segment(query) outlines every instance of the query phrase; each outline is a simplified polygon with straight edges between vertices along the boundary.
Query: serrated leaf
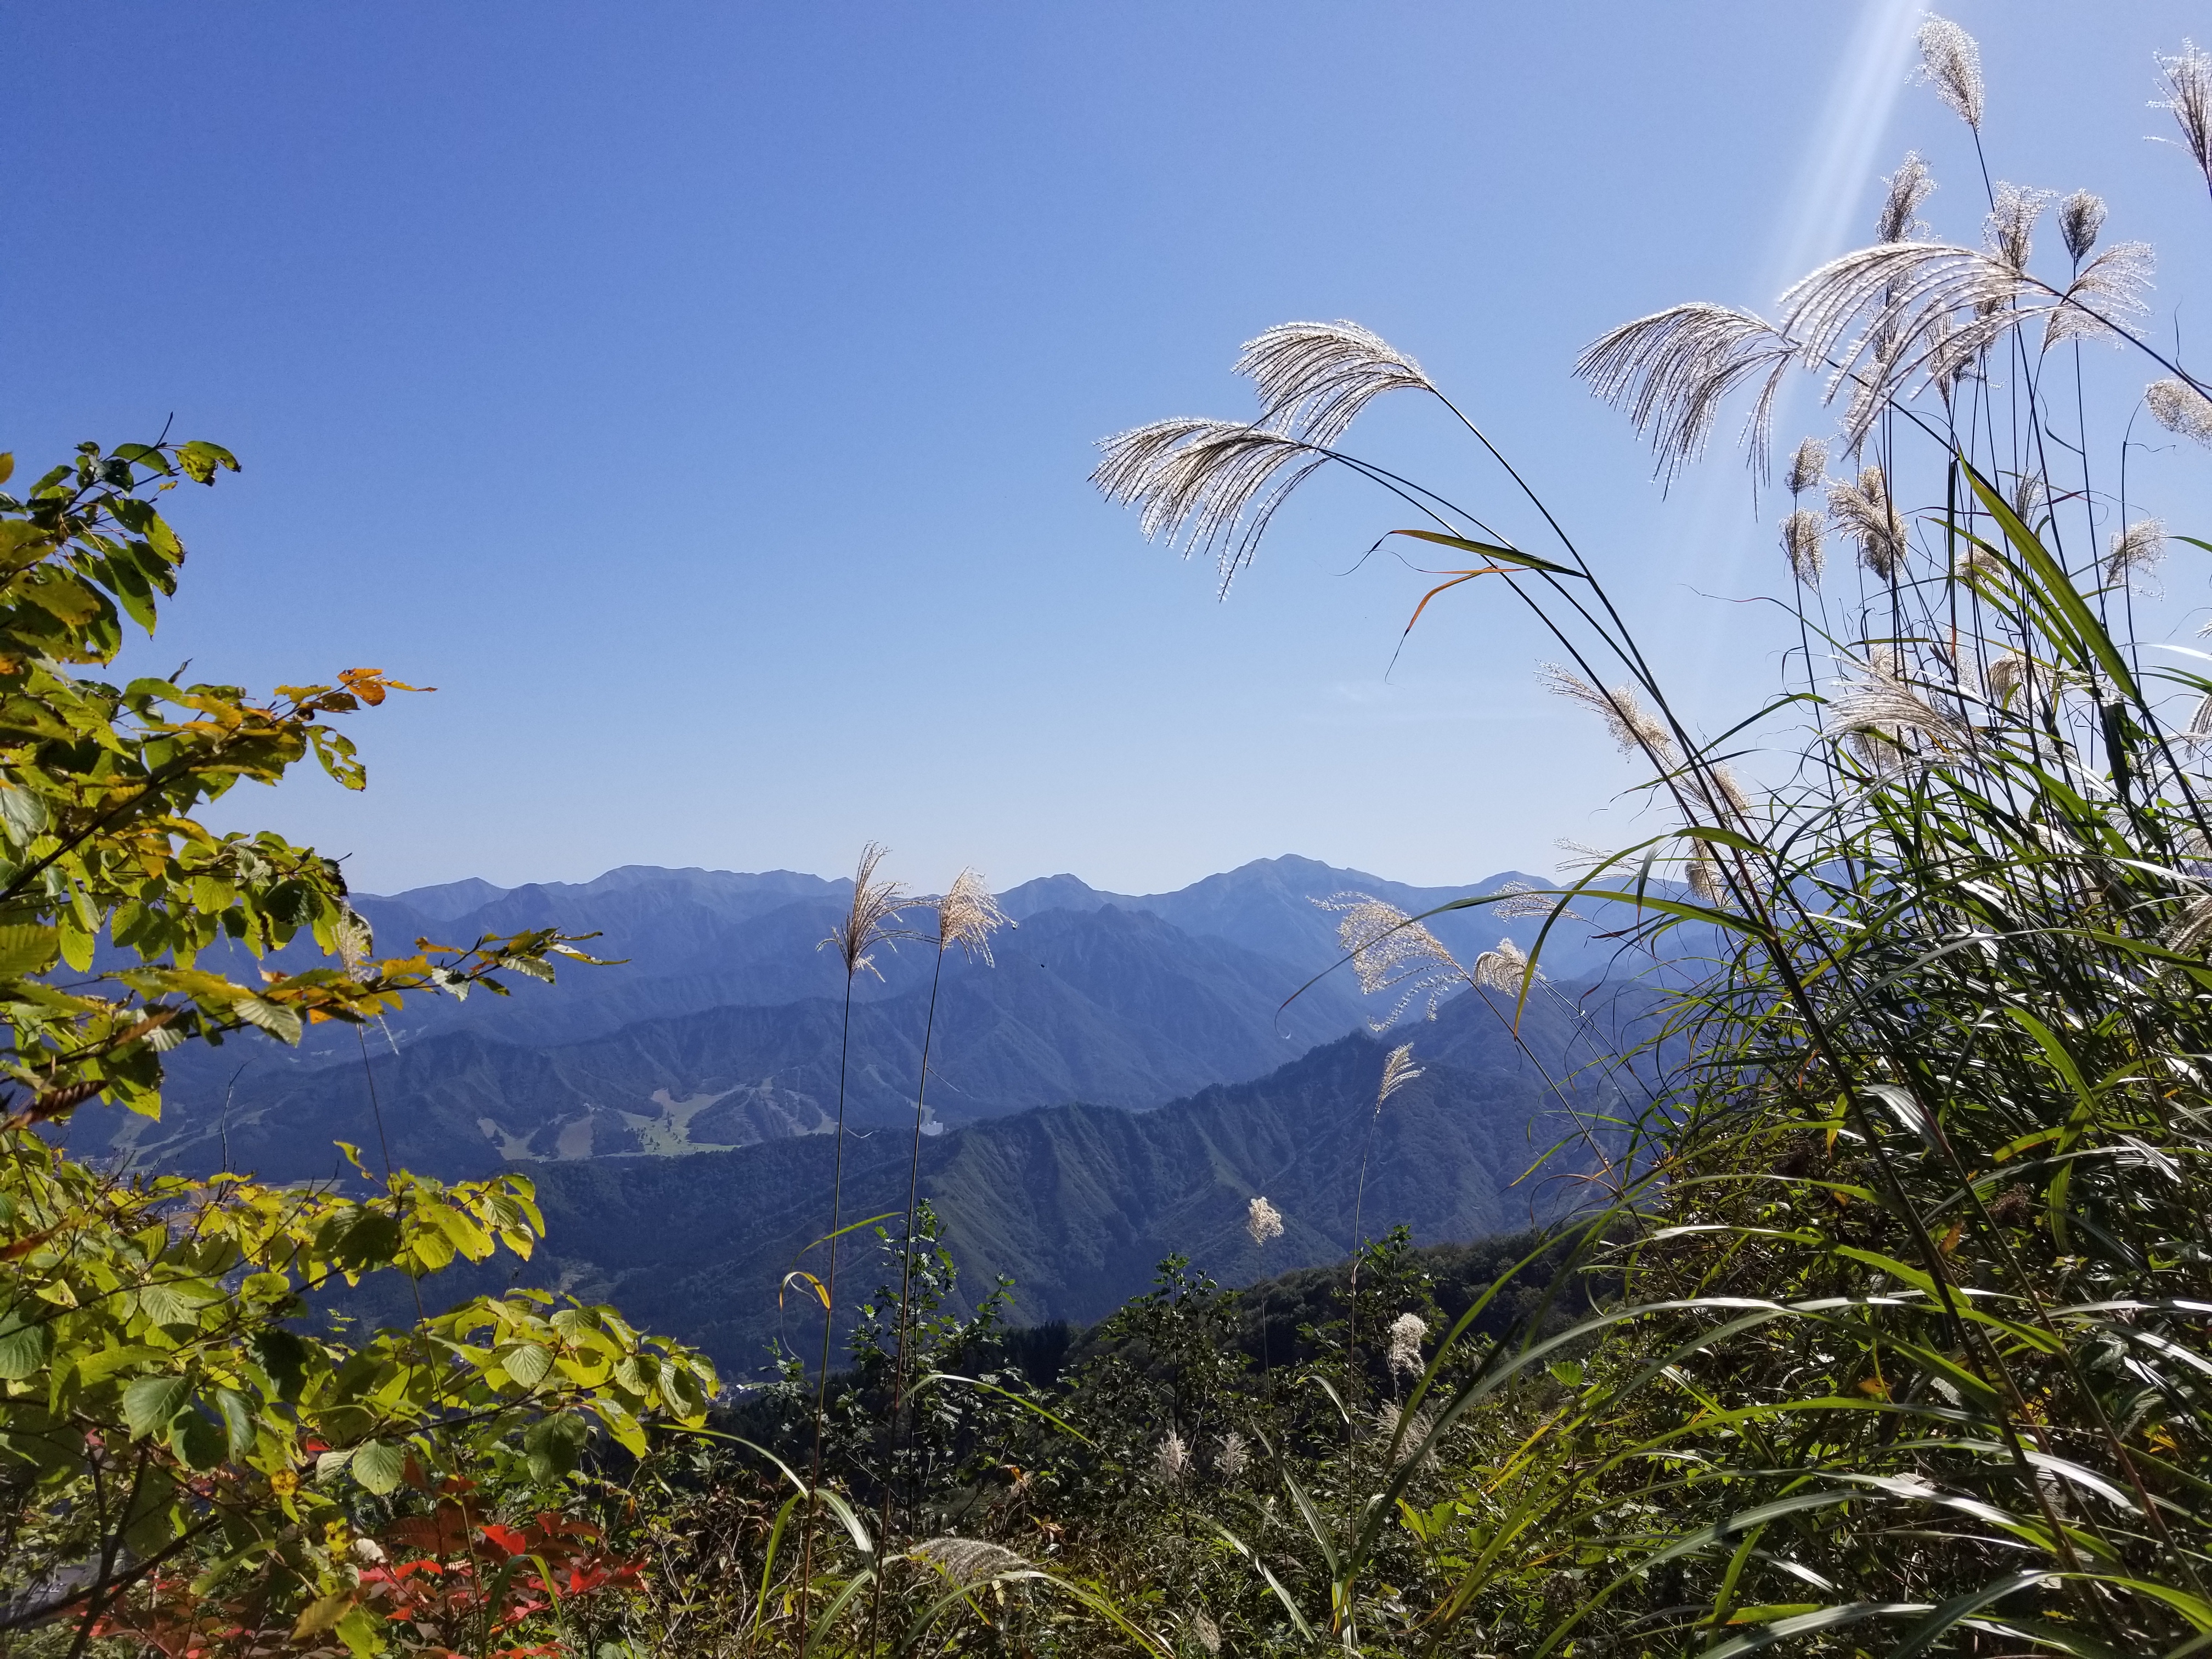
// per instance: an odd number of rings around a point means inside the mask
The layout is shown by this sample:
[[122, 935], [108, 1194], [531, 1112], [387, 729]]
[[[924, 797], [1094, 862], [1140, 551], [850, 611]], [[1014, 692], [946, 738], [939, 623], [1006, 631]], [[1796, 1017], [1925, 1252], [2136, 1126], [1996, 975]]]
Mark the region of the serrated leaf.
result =
[[253, 1449], [257, 1437], [250, 1405], [245, 1396], [232, 1389], [220, 1388], [215, 1393], [215, 1402], [225, 1431], [228, 1454], [234, 1462], [243, 1461]]
[[356, 1603], [356, 1591], [351, 1586], [319, 1599], [303, 1611], [292, 1633], [294, 1640], [298, 1641], [337, 1626]]
[[190, 1380], [175, 1375], [139, 1378], [125, 1389], [123, 1408], [126, 1425], [134, 1438], [143, 1438], [165, 1428], [184, 1407], [190, 1394]]
[[17, 1326], [0, 1333], [0, 1379], [16, 1381], [33, 1376], [45, 1363], [48, 1346], [48, 1328], [41, 1322]]
[[549, 1350], [537, 1344], [520, 1344], [501, 1355], [501, 1363], [511, 1378], [525, 1390], [536, 1389], [552, 1368], [553, 1356]]
[[189, 1468], [202, 1472], [214, 1468], [222, 1462], [228, 1447], [224, 1430], [194, 1409], [181, 1410], [172, 1421], [170, 1437], [173, 1449]]
[[302, 1030], [301, 1018], [296, 1011], [258, 996], [248, 994], [236, 999], [232, 1005], [234, 1010], [245, 1022], [265, 1031], [289, 1045], [297, 1046]]
[[351, 1464], [352, 1474], [364, 1488], [374, 1495], [383, 1495], [396, 1490], [404, 1480], [407, 1457], [404, 1447], [379, 1441], [368, 1443], [355, 1450]]

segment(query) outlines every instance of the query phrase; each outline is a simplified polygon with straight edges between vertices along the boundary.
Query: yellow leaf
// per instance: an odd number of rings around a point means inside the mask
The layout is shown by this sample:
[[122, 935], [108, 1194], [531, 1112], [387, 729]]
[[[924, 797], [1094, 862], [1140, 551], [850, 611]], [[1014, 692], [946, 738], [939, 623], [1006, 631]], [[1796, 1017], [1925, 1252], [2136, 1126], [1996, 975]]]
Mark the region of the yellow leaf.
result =
[[313, 1602], [303, 1612], [292, 1633], [293, 1640], [300, 1640], [334, 1626], [353, 1605], [355, 1591], [350, 1588], [332, 1593]]

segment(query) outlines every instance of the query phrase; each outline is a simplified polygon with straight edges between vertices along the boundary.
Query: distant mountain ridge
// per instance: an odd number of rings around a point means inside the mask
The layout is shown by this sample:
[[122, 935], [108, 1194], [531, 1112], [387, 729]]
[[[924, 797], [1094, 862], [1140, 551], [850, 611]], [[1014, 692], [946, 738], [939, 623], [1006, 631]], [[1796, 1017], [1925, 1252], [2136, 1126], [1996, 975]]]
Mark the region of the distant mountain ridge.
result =
[[[1510, 1000], [1469, 992], [1425, 1022], [1379, 1039], [1362, 1030], [1323, 1045], [1253, 1081], [1215, 1086], [1143, 1113], [1075, 1103], [976, 1122], [923, 1144], [921, 1193], [937, 1207], [968, 1298], [982, 1294], [1002, 1272], [1014, 1278], [1013, 1316], [1023, 1322], [1094, 1319], [1145, 1286], [1161, 1257], [1180, 1252], [1227, 1284], [1343, 1258], [1358, 1238], [1405, 1222], [1421, 1243], [1463, 1240], [1522, 1227], [1574, 1203], [1593, 1152], [1577, 1140], [1566, 1100], [1589, 1120], [1616, 1112], [1625, 1097], [1621, 1079], [1583, 1070], [1596, 1023], [1610, 1047], [1620, 1009], [1585, 1014], [1562, 999], [1541, 998], [1523, 1015], [1520, 1047], [1509, 1030]], [[444, 1292], [456, 1296], [509, 1278], [619, 1304], [631, 1319], [704, 1346], [736, 1375], [757, 1370], [778, 1331], [794, 1339], [814, 1322], [779, 1310], [777, 1287], [792, 1267], [819, 1267], [811, 1244], [827, 1231], [830, 1143], [818, 1135], [678, 1159], [594, 1160], [534, 1167], [549, 1237], [532, 1264], [451, 1279]], [[910, 1138], [881, 1133], [848, 1142], [843, 1208], [848, 1221], [904, 1207]], [[1424, 1073], [1376, 1115], [1374, 1099], [1387, 1047], [1410, 1038]], [[883, 1278], [863, 1236], [846, 1251], [840, 1304], [849, 1306]], [[1285, 1234], [1261, 1252], [1243, 1231], [1249, 1199], [1260, 1194], [1283, 1212]], [[1352, 1226], [1358, 1169], [1373, 1132], [1361, 1227]], [[1565, 1140], [1554, 1168], [1533, 1180], [1520, 1179], [1547, 1147]]]
[[[328, 1175], [333, 1140], [387, 1146], [395, 1164], [449, 1178], [483, 1176], [511, 1161], [692, 1152], [828, 1130], [836, 1103], [842, 1014], [836, 999], [817, 995], [780, 1005], [717, 1007], [638, 1021], [574, 1043], [525, 1045], [464, 1027], [311, 1069], [270, 1066], [209, 1087], [177, 1091], [161, 1125], [124, 1124], [140, 1157], [197, 1169], [229, 1163], [278, 1180]], [[995, 966], [950, 957], [938, 1006], [929, 1106], [934, 1121], [960, 1122], [1075, 1100], [1123, 1108], [1146, 1108], [1212, 1083], [1256, 1076], [1353, 1026], [1359, 1011], [1341, 988], [1323, 986], [1282, 1007], [1298, 983], [1294, 971], [1217, 939], [1194, 939], [1154, 915], [1107, 907], [1093, 913], [1045, 912], [1000, 942]], [[855, 1131], [913, 1122], [927, 994], [921, 985], [855, 1007], [846, 1120]]]

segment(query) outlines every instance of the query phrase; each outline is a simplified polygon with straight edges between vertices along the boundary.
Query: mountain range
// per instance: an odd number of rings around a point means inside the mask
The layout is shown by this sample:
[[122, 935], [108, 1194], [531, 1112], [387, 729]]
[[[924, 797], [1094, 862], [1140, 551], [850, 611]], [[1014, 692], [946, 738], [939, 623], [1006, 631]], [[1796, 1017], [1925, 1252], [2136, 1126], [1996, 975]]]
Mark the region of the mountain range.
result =
[[[971, 1297], [1011, 1275], [1017, 1319], [1090, 1321], [1144, 1286], [1160, 1257], [1182, 1252], [1228, 1282], [1340, 1259], [1358, 1240], [1403, 1221], [1424, 1243], [1466, 1240], [1554, 1214], [1597, 1152], [1581, 1144], [1527, 1184], [1522, 1172], [1583, 1114], [1605, 1116], [1628, 1104], [1619, 1078], [1589, 1069], [1649, 1004], [1607, 983], [1609, 911], [1562, 923], [1545, 946], [1550, 978], [1519, 1016], [1496, 993], [1462, 991], [1427, 1022], [1419, 1003], [1380, 1041], [1367, 1023], [1395, 1012], [1395, 996], [1365, 1000], [1340, 963], [1337, 911], [1318, 902], [1364, 894], [1416, 914], [1529, 881], [1509, 872], [1464, 887], [1418, 888], [1296, 857], [1260, 860], [1166, 895], [1114, 895], [1061, 874], [1010, 889], [988, 961], [948, 954], [936, 997], [919, 1175]], [[844, 1222], [904, 1209], [936, 951], [920, 936], [895, 942], [854, 985], [848, 1032], [842, 962], [819, 946], [848, 905], [851, 883], [785, 872], [745, 873], [635, 866], [582, 884], [501, 889], [477, 879], [356, 901], [386, 952], [552, 926], [620, 964], [566, 968], [554, 986], [522, 981], [509, 997], [423, 998], [375, 1028], [314, 1027], [297, 1050], [253, 1035], [172, 1054], [161, 1121], [83, 1111], [66, 1132], [78, 1148], [139, 1169], [243, 1170], [272, 1181], [349, 1180], [332, 1143], [356, 1145], [372, 1173], [388, 1164], [457, 1180], [520, 1168], [537, 1183], [550, 1237], [519, 1281], [618, 1304], [635, 1322], [700, 1343], [738, 1374], [758, 1366], [785, 1324], [776, 1288], [826, 1231], [842, 1071]], [[1427, 925], [1464, 962], [1505, 936], [1528, 948], [1542, 921], [1483, 907], [1436, 915]], [[1374, 1095], [1388, 1046], [1410, 1042], [1423, 1074], [1377, 1114]], [[1283, 1211], [1287, 1231], [1261, 1255], [1242, 1231], [1249, 1200], [1264, 1194]], [[441, 1275], [441, 1297], [496, 1287], [503, 1273], [489, 1267]], [[404, 1316], [404, 1307], [386, 1290], [354, 1298], [356, 1312]], [[848, 1263], [871, 1290], [876, 1263]]]
[[[585, 884], [500, 890], [477, 880], [355, 901], [388, 951], [421, 936], [451, 944], [547, 925], [581, 935], [623, 966], [568, 968], [553, 987], [523, 981], [511, 997], [422, 998], [371, 1032], [317, 1026], [296, 1051], [254, 1037], [172, 1056], [163, 1121], [82, 1120], [72, 1137], [146, 1164], [204, 1171], [233, 1166], [283, 1180], [328, 1175], [339, 1139], [449, 1178], [483, 1174], [507, 1162], [696, 1152], [824, 1131], [836, 1109], [843, 977], [834, 953], [817, 949], [847, 903], [851, 884], [784, 872], [754, 874], [627, 867]], [[1299, 858], [1257, 861], [1169, 895], [1104, 894], [1067, 875], [1023, 884], [1001, 897], [1018, 926], [996, 936], [992, 963], [949, 959], [939, 1002], [927, 1112], [933, 1127], [1073, 1101], [1141, 1109], [1218, 1083], [1254, 1079], [1383, 1011], [1361, 1000], [1347, 970], [1308, 984], [1337, 963], [1336, 916], [1313, 901], [1354, 890], [1418, 911], [1504, 887], [1511, 872], [1462, 888], [1415, 888]], [[861, 1129], [911, 1121], [934, 950], [909, 939], [856, 981], [846, 1121]], [[1458, 911], [1431, 925], [1466, 960], [1504, 934], [1531, 944], [1538, 921]], [[1570, 971], [1599, 956], [1590, 923], [1565, 925], [1546, 958]]]
[[[1261, 1079], [1206, 1089], [1146, 1113], [1071, 1103], [975, 1122], [921, 1143], [918, 1191], [937, 1210], [968, 1308], [1004, 1273], [1014, 1281], [1008, 1315], [1018, 1322], [1091, 1322], [1145, 1287], [1163, 1257], [1181, 1253], [1226, 1284], [1342, 1259], [1358, 1241], [1405, 1223], [1421, 1243], [1473, 1239], [1547, 1220], [1577, 1202], [1598, 1150], [1580, 1138], [1576, 1116], [1602, 1118], [1635, 1103], [1633, 1080], [1590, 1066], [1646, 1005], [1604, 994], [1595, 1007], [1546, 995], [1530, 1006], [1515, 1042], [1510, 999], [1478, 990], [1444, 1004], [1437, 1018], [1379, 1039], [1362, 1030], [1320, 1046]], [[525, 1283], [617, 1304], [634, 1322], [702, 1345], [733, 1376], [757, 1372], [779, 1339], [805, 1350], [821, 1328], [815, 1303], [779, 1289], [793, 1269], [823, 1273], [834, 1145], [817, 1135], [681, 1158], [568, 1160], [532, 1169], [549, 1237], [536, 1259], [441, 1276], [441, 1297]], [[914, 1143], [908, 1133], [879, 1133], [847, 1142], [840, 1219], [846, 1224], [904, 1212]], [[843, 1243], [840, 1309], [850, 1310], [891, 1271], [872, 1247], [872, 1226]], [[1412, 1040], [1421, 1073], [1376, 1109], [1376, 1090], [1390, 1042]], [[1267, 1196], [1284, 1217], [1284, 1235], [1259, 1249], [1244, 1230], [1252, 1197]], [[400, 1316], [407, 1291], [395, 1283], [353, 1310]], [[1559, 1152], [1532, 1179], [1523, 1176], [1556, 1143]]]

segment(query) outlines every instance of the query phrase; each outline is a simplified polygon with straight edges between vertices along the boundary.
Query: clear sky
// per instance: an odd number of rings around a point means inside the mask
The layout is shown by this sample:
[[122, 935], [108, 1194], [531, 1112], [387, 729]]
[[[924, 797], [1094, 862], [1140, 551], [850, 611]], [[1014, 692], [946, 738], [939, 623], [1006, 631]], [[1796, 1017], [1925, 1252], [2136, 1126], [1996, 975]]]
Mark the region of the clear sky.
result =
[[[1576, 349], [1612, 323], [1690, 297], [1765, 306], [1791, 275], [1866, 238], [1879, 176], [1917, 144], [1945, 185], [1926, 213], [1954, 240], [1978, 236], [1979, 188], [1961, 126], [1909, 73], [1913, 6], [1865, 3], [1287, 3], [417, 4], [14, 7], [3, 15], [10, 241], [0, 282], [7, 445], [36, 465], [82, 437], [209, 436], [241, 455], [245, 475], [174, 504], [193, 559], [150, 663], [264, 686], [368, 664], [441, 689], [356, 721], [372, 781], [361, 798], [316, 781], [239, 796], [231, 822], [273, 824], [345, 856], [357, 887], [581, 878], [622, 862], [840, 872], [872, 836], [925, 888], [971, 860], [1003, 883], [1064, 869], [1121, 890], [1164, 889], [1252, 858], [1295, 851], [1417, 882], [1549, 865], [1553, 836], [1606, 837], [1626, 774], [1593, 723], [1533, 689], [1542, 643], [1488, 592], [1461, 589], [1383, 677], [1421, 578], [1384, 559], [1342, 574], [1403, 514], [1346, 481], [1310, 484], [1228, 602], [1085, 484], [1097, 436], [1166, 414], [1250, 411], [1228, 367], [1243, 339], [1278, 320], [1354, 317], [1419, 357], [1498, 438], [1581, 533], [1710, 726], [1733, 723], [1778, 672], [1772, 613], [1732, 601], [1778, 588], [1779, 561], [1729, 453], [1662, 500], [1627, 424], [1569, 380]], [[2111, 235], [2158, 241], [2164, 301], [2181, 300], [2212, 252], [2204, 188], [2153, 110], [2153, 50], [2178, 48], [2197, 7], [1974, 0], [1949, 9], [1984, 44], [1996, 175], [2112, 198]], [[1373, 410], [1352, 445], [1525, 521], [1437, 412], [1406, 398]], [[2197, 604], [2203, 555], [2168, 580]]]

